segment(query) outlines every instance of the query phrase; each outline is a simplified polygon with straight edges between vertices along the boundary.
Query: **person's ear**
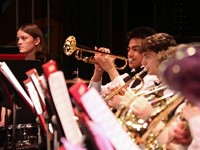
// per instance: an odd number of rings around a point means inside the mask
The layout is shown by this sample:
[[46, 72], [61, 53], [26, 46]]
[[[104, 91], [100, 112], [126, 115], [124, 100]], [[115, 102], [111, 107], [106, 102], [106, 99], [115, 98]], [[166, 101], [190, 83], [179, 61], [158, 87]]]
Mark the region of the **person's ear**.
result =
[[38, 36], [35, 40], [35, 44], [36, 46], [39, 45], [40, 41], [40, 38]]

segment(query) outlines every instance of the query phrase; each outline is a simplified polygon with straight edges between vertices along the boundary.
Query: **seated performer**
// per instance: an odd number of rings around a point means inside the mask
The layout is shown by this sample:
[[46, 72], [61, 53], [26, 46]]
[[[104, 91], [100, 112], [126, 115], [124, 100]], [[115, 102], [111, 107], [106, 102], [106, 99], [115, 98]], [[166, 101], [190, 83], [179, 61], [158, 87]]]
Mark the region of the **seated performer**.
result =
[[[157, 76], [158, 79], [156, 84], [160, 86], [165, 86], [165, 84], [162, 79], [162, 78], [159, 73], [159, 66], [161, 62], [169, 57], [172, 57], [175, 53], [176, 50], [173, 49], [169, 51], [168, 48], [171, 46], [175, 46], [176, 44], [174, 37], [166, 33], [158, 33], [144, 39], [144, 40], [141, 46], [141, 53], [143, 53], [143, 58], [142, 63], [145, 67], [146, 68], [149, 75], [153, 75]], [[143, 99], [138, 98], [137, 100], [133, 100], [133, 103], [131, 104], [131, 108], [133, 112], [134, 113], [140, 117], [145, 117], [149, 112], [147, 108], [148, 108], [149, 101], [148, 103], [147, 100], [148, 99], [142, 98]], [[172, 91], [165, 90], [163, 94], [170, 94], [167, 92], [171, 92]]]
[[[126, 102], [127, 98], [125, 97], [123, 101], [126, 103], [122, 105], [130, 104], [128, 105], [129, 109], [129, 113], [130, 112], [136, 116], [132, 126], [127, 126], [128, 124], [127, 122], [126, 126], [130, 129], [131, 127], [131, 132], [134, 134], [135, 131], [136, 135], [140, 135], [140, 129], [142, 132], [144, 128], [145, 131], [145, 125], [150, 125], [148, 124], [152, 121], [150, 116], [158, 114], [158, 116], [160, 112], [155, 110], [159, 110], [159, 106], [160, 107], [164, 106], [167, 102], [164, 102], [169, 99], [174, 95], [174, 91], [170, 90], [167, 86], [163, 81], [162, 77], [159, 73], [159, 67], [162, 61], [168, 59], [174, 55], [175, 55], [176, 49], [169, 50], [168, 48], [172, 46], [176, 46], [176, 42], [173, 36], [170, 35], [166, 33], [158, 33], [144, 39], [141, 46], [141, 53], [143, 53], [143, 58], [142, 63], [145, 67], [150, 75], [155, 75], [158, 79], [155, 84], [157, 85], [153, 87], [153, 88], [140, 95], [137, 96], [139, 97], [131, 97], [127, 100], [130, 102]], [[158, 133], [164, 128], [165, 124], [162, 120], [159, 120], [155, 126], [152, 130], [152, 133]], [[159, 137], [155, 138], [160, 144], [167, 142], [165, 140], [165, 134], [163, 137], [163, 131], [161, 135], [155, 135]], [[140, 124], [139, 119], [143, 119], [150, 122], [144, 122], [144, 126], [142, 126], [143, 123]], [[144, 146], [148, 149], [148, 145], [143, 145], [144, 143], [141, 145]], [[163, 99], [157, 101], [153, 101], [161, 98], [163, 97]], [[146, 94], [148, 93], [155, 90], [152, 94]], [[157, 89], [163, 89], [161, 90], [160, 90], [156, 92], [156, 88]], [[135, 123], [135, 127], [134, 129], [134, 125]], [[149, 144], [148, 142], [145, 144]]]
[[[8, 142], [16, 142], [15, 145], [16, 147], [27, 148], [27, 146], [32, 146], [35, 148], [39, 146], [44, 146], [42, 145], [38, 145], [38, 122], [36, 121], [37, 115], [28, 105], [18, 92], [10, 85], [8, 85], [8, 89], [12, 96], [12, 102], [13, 106], [10, 106], [11, 110], [15, 110], [11, 112], [11, 121], [9, 126], [11, 127], [9, 129], [12, 133], [13, 129], [17, 129], [15, 133], [15, 134], [14, 138], [11, 133], [10, 141]], [[27, 60], [27, 64], [24, 64], [24, 66], [16, 66], [19, 64], [15, 64], [15, 68], [23, 68], [29, 64], [29, 60], [33, 60], [39, 63], [36, 64], [44, 63], [49, 60], [48, 59], [48, 53], [47, 55], [45, 40], [42, 32], [36, 24], [25, 24], [20, 27], [17, 32], [17, 44], [19, 49], [19, 53], [25, 54], [25, 59]], [[23, 87], [23, 81], [28, 78], [26, 78], [26, 71], [29, 71], [27, 70], [22, 70], [25, 72], [20, 72], [20, 69], [17, 69], [18, 73], [25, 75], [23, 76], [16, 76], [17, 79], [20, 79], [20, 83]], [[18, 131], [24, 132], [24, 135], [17, 135], [21, 133], [17, 132]], [[5, 114], [5, 109], [2, 109], [3, 114]], [[11, 69], [12, 73], [13, 72], [15, 71]], [[28, 130], [27, 133], [24, 131]], [[28, 69], [32, 69], [34, 68], [30, 68]]]
[[[199, 101], [200, 95], [199, 91], [200, 87], [200, 61], [199, 63], [200, 55], [200, 43], [192, 43], [186, 45], [177, 47], [178, 50], [175, 57], [170, 61], [165, 64], [165, 68], [163, 72], [164, 78], [171, 88], [175, 90], [179, 91], [186, 97], [188, 101], [185, 105], [181, 107], [181, 115], [183, 119], [179, 119], [171, 125], [169, 135], [173, 140], [174, 143], [182, 144], [182, 149], [184, 148], [190, 150], [195, 150], [200, 149], [200, 132], [199, 128], [200, 122], [200, 103]], [[187, 123], [184, 122], [187, 121]]]
[[[113, 61], [113, 58], [107, 55], [101, 54], [99, 53], [95, 54], [95, 61], [97, 62], [95, 65], [94, 73], [90, 81], [89, 87], [95, 87], [101, 94], [104, 98], [112, 91], [112, 88], [116, 88], [116, 86], [120, 86], [123, 85], [132, 78], [136, 74], [141, 72], [144, 68], [141, 63], [142, 61], [143, 56], [140, 52], [139, 49], [144, 38], [148, 36], [152, 35], [156, 33], [156, 31], [148, 27], [145, 27], [141, 26], [143, 27], [138, 27], [134, 29], [128, 33], [128, 49], [127, 47], [128, 53], [127, 52], [128, 60], [128, 65], [131, 70], [130, 74], [126, 73], [120, 76], [117, 70]], [[115, 108], [119, 108], [121, 100], [119, 95], [117, 95], [111, 100], [113, 101], [108, 101], [108, 105]], [[149, 76], [144, 73], [142, 77], [143, 79], [145, 76], [145, 80], [149, 80], [149, 82], [145, 81], [147, 87], [152, 86], [152, 80], [156, 80], [154, 76]], [[111, 80], [111, 82], [106, 84], [107, 85], [102, 85], [102, 80], [103, 72], [107, 72]], [[138, 87], [136, 86], [140, 87], [141, 81], [135, 82], [134, 83], [134, 79], [128, 86], [131, 88]], [[104, 48], [100, 48], [99, 51], [109, 52], [109, 49]]]
[[[44, 37], [42, 32], [36, 24], [25, 24], [20, 27], [17, 32], [17, 42], [19, 50], [19, 51], [21, 54], [25, 54], [26, 60], [38, 60], [42, 63], [46, 62], [48, 58], [48, 55], [46, 49], [46, 45]], [[36, 122], [36, 114], [33, 114], [32, 110], [29, 109], [25, 103], [20, 100], [19, 102], [19, 95], [16, 95], [17, 107], [17, 117], [16, 122], [19, 124], [23, 123], [23, 124], [27, 123], [31, 123], [35, 124]], [[24, 111], [30, 114], [31, 115], [24, 115], [22, 118], [21, 115], [24, 114]]]

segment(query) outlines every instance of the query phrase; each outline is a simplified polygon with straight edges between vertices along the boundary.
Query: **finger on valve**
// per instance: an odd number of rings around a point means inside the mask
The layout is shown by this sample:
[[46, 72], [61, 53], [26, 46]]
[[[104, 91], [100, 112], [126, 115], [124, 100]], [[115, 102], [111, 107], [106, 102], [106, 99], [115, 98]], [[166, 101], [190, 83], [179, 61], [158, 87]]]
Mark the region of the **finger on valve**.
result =
[[98, 47], [98, 51], [100, 51], [106, 53], [110, 53], [110, 49], [104, 47], [100, 47], [99, 49]]
[[101, 56], [101, 53], [97, 52], [99, 51], [99, 49], [96, 45], [94, 49], [96, 51], [94, 57], [94, 59], [98, 59], [99, 56]]

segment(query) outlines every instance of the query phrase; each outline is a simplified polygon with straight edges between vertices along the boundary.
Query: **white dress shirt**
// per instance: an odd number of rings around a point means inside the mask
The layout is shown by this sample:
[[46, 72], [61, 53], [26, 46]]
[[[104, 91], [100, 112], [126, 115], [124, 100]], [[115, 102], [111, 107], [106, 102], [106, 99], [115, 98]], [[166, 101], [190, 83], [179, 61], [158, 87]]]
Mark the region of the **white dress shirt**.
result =
[[[126, 73], [125, 73], [121, 75], [116, 77], [113, 81], [110, 82], [105, 85], [102, 85], [102, 80], [98, 82], [94, 82], [90, 81], [89, 88], [92, 87], [94, 87], [97, 91], [101, 93], [102, 97], [103, 96], [105, 92], [106, 93], [110, 91], [113, 87], [119, 86], [123, 86], [125, 84], [124, 79], [126, 77], [130, 74]], [[147, 74], [143, 79], [144, 83], [142, 86], [142, 82], [134, 88], [136, 88], [136, 89], [140, 88], [140, 91], [144, 91], [147, 90], [152, 87], [156, 85], [154, 83], [159, 81], [157, 77], [158, 76], [153, 75], [149, 75]], [[131, 81], [128, 87], [130, 88], [134, 81], [133, 79], [132, 83]], [[134, 69], [133, 70], [134, 72]]]

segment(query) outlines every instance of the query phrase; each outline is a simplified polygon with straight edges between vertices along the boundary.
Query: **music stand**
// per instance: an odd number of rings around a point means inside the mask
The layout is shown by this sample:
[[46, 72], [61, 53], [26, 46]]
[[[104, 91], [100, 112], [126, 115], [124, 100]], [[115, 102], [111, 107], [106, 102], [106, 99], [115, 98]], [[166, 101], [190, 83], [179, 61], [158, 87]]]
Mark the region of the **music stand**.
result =
[[0, 60], [25, 60], [25, 55], [23, 54], [0, 54]]
[[[36, 69], [39, 75], [42, 73], [42, 65], [40, 61], [26, 60], [0, 60], [0, 62], [5, 62], [10, 69], [21, 85], [23, 88], [24, 86], [23, 82], [26, 78], [27, 80], [26, 71], [27, 71], [34, 68]], [[16, 119], [16, 110], [15, 99], [12, 100], [13, 104], [13, 134], [11, 143], [12, 145], [12, 149], [16, 149], [15, 141], [15, 137]], [[17, 92], [11, 84], [6, 78], [3, 78], [3, 81], [9, 90], [10, 93], [17, 93]], [[27, 106], [28, 108], [28, 105]]]

